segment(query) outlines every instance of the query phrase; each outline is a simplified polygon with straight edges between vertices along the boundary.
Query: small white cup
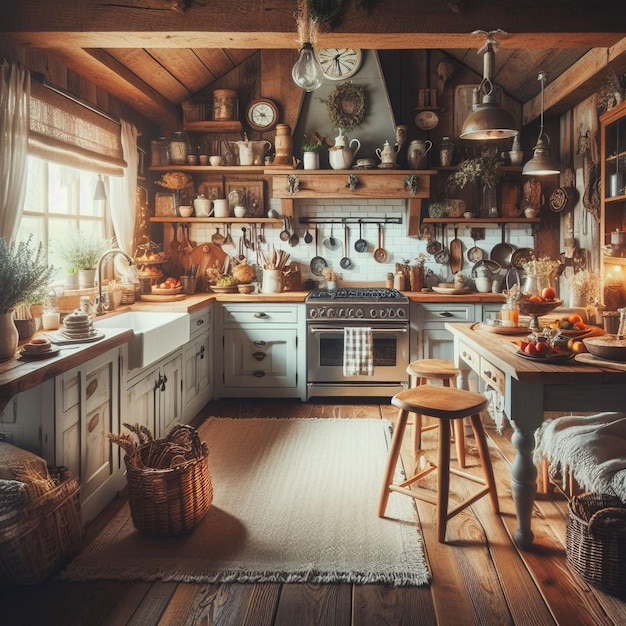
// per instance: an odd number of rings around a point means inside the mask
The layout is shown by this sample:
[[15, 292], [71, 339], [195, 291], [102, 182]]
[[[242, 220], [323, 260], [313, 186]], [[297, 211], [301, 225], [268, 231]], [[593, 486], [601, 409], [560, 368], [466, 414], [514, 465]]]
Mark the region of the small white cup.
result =
[[209, 162], [211, 166], [221, 166], [223, 162], [223, 157], [221, 156], [215, 156], [215, 155], [209, 157]]
[[191, 217], [193, 214], [193, 207], [189, 205], [182, 205], [178, 207], [179, 216], [184, 217]]
[[233, 210], [235, 217], [240, 218], [244, 218], [246, 215], [247, 211], [245, 207], [241, 206], [235, 206]]
[[226, 218], [230, 216], [230, 209], [229, 204], [227, 199], [216, 199], [213, 201], [214, 209], [214, 218]]

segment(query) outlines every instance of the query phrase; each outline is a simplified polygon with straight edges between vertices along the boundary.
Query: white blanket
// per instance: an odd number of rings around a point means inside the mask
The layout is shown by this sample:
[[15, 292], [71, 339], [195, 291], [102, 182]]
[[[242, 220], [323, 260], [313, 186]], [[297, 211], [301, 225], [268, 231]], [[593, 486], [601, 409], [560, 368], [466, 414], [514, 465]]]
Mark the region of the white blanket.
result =
[[564, 474], [570, 473], [578, 484], [586, 491], [615, 495], [626, 503], [626, 413], [617, 413], [613, 412], [584, 416], [567, 416], [545, 421], [536, 433], [535, 462], [539, 463], [545, 458]]

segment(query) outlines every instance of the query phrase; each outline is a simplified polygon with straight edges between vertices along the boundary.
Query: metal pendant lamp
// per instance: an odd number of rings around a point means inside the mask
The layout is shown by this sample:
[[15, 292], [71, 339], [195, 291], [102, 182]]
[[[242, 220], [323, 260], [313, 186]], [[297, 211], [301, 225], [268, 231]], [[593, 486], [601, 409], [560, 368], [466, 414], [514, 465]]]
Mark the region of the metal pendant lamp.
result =
[[533, 156], [525, 165], [522, 171], [522, 175], [527, 175], [542, 176], [560, 174], [560, 169], [555, 160], [551, 157], [549, 144], [550, 144], [549, 137], [544, 132], [544, 88], [547, 77], [545, 72], [539, 72], [538, 79], [541, 83], [541, 100], [540, 129], [538, 139], [533, 151]]
[[486, 141], [512, 137], [519, 131], [515, 128], [516, 124], [513, 114], [498, 104], [491, 78], [493, 70], [495, 54], [494, 47], [496, 43], [492, 37], [493, 33], [504, 31], [492, 31], [488, 33], [484, 31], [474, 31], [473, 34], [487, 34], [487, 42], [480, 50], [484, 49], [483, 68], [483, 78], [480, 84], [474, 91], [474, 99], [473, 110], [463, 124], [460, 135], [461, 139]]

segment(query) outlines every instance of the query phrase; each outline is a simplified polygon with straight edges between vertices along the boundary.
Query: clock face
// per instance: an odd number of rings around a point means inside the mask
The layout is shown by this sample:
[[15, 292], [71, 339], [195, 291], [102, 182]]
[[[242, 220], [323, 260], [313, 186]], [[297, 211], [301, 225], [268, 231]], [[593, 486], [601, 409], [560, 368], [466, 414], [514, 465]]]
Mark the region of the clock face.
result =
[[322, 48], [316, 51], [318, 61], [326, 78], [330, 80], [344, 80], [356, 74], [360, 68], [362, 60], [362, 53], [360, 49], [352, 49]]
[[275, 103], [268, 99], [258, 99], [251, 103], [248, 109], [247, 118], [249, 125], [254, 129], [258, 131], [264, 131], [271, 130], [276, 124], [278, 120], [278, 109]]

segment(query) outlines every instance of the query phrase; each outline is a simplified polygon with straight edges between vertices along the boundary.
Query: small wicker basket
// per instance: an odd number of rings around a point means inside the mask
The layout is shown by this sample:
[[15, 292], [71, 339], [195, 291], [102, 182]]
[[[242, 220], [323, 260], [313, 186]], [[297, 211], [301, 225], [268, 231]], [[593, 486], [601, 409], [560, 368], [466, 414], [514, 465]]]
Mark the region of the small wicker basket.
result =
[[573, 497], [569, 504], [569, 515], [566, 534], [566, 552], [568, 565], [581, 576], [584, 580], [610, 594], [626, 597], [626, 505], [614, 496], [586, 493]]
[[196, 429], [187, 425], [179, 425], [174, 427], [165, 439], [152, 439], [134, 448], [125, 455], [130, 509], [134, 525], [139, 531], [158, 536], [172, 536], [186, 533], [193, 529], [209, 510], [213, 499], [213, 490], [208, 463], [208, 449], [206, 443], [201, 443]]

